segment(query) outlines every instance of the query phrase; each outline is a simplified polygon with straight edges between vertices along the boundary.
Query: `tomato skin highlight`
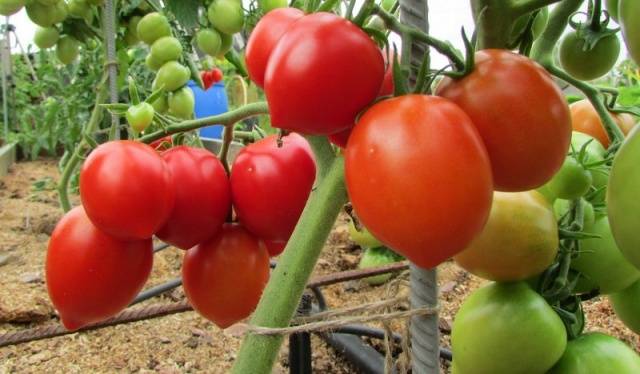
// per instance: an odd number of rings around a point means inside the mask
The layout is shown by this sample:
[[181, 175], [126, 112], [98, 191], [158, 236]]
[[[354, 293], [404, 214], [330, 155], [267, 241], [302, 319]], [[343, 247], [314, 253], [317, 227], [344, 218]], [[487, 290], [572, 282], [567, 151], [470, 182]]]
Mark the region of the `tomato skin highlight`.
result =
[[548, 373], [551, 374], [632, 374], [640, 372], [640, 356], [623, 342], [605, 334], [595, 332], [582, 335], [568, 343], [566, 351], [558, 362]]
[[186, 250], [214, 236], [221, 228], [231, 208], [231, 197], [229, 183], [226, 173], [222, 164], [215, 155], [203, 149], [181, 146], [177, 146], [161, 154], [171, 172], [176, 187], [175, 204], [168, 219], [164, 225], [157, 233], [158, 238], [179, 248]]
[[457, 374], [536, 373], [544, 373], [554, 365], [564, 352], [567, 342], [566, 330], [560, 318], [541, 296], [536, 293], [524, 282], [516, 283], [492, 283], [475, 291], [465, 300], [455, 317], [451, 338], [452, 349]]
[[247, 45], [245, 58], [249, 76], [253, 82], [260, 87], [264, 89], [264, 81], [267, 64], [273, 50], [280, 39], [293, 23], [305, 15], [301, 10], [294, 8], [280, 8], [269, 12], [263, 17], [259, 21], [251, 33]]
[[534, 189], [546, 183], [561, 167], [569, 148], [571, 133], [571, 122], [568, 106], [561, 91], [556, 85], [549, 74], [539, 65], [526, 57], [504, 50], [489, 49], [476, 52], [476, 64], [473, 72], [460, 80], [445, 79], [438, 88], [437, 94], [451, 100], [457, 104], [468, 114], [483, 140], [490, 157], [495, 187], [497, 191], [514, 192]]
[[370, 37], [354, 24], [334, 14], [321, 12], [308, 15], [294, 22], [278, 42], [269, 59], [265, 76], [265, 92], [269, 105], [272, 123], [275, 127], [305, 134], [328, 135], [344, 130], [352, 126], [358, 113], [376, 98], [381, 86], [385, 69], [383, 59], [379, 49]]
[[153, 148], [138, 142], [122, 140], [108, 142], [101, 145], [90, 154], [82, 167], [80, 174], [80, 193], [83, 205], [90, 219], [97, 228], [113, 236], [124, 239], [148, 239], [163, 226], [173, 209], [175, 197], [175, 186], [169, 169], [164, 161]]
[[184, 257], [182, 271], [184, 289], [189, 301], [197, 312], [221, 328], [225, 328], [249, 316], [255, 308], [269, 277], [269, 256], [264, 244], [240, 225], [234, 224], [225, 224], [217, 235], [205, 242], [187, 251]]
[[65, 327], [70, 330], [76, 330], [84, 326], [105, 320], [114, 316], [128, 306], [142, 288], [151, 271], [153, 256], [151, 239], [128, 241], [120, 240], [101, 231], [92, 224], [81, 206], [73, 209], [64, 216], [57, 225], [51, 236], [48, 247], [46, 261], [46, 281], [49, 297], [59, 313]]
[[352, 203], [363, 225], [381, 242], [421, 267], [430, 268], [435, 266], [464, 249], [481, 230], [488, 217], [492, 199], [493, 189], [489, 159], [477, 131], [466, 114], [457, 106], [448, 100], [436, 96], [408, 95], [377, 102], [361, 116], [350, 138], [345, 151], [345, 169], [347, 189]]
[[272, 135], [242, 149], [233, 163], [230, 180], [233, 205], [240, 222], [251, 232], [264, 240], [286, 242], [291, 235], [305, 206], [315, 180], [316, 168], [314, 156], [309, 144], [302, 136], [292, 133], [282, 138], [282, 148], [277, 146], [277, 136]]
[[456, 263], [468, 271], [483, 278], [496, 281], [507, 282], [524, 280], [541, 273], [552, 264], [557, 254], [558, 246], [557, 223], [550, 205], [542, 195], [535, 191], [512, 193], [495, 192], [489, 218], [481, 233], [476, 237], [466, 249], [454, 257]]

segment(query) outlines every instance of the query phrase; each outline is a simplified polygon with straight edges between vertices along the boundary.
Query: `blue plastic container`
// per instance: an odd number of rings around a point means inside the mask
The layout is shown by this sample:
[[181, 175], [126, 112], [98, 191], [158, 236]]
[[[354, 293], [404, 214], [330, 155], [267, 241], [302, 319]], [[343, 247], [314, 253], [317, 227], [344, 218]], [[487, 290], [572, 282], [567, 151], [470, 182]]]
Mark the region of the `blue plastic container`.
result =
[[[188, 81], [188, 87], [194, 92], [195, 106], [194, 112], [195, 118], [201, 118], [224, 113], [228, 111], [228, 102], [225, 90], [224, 83], [221, 81], [215, 84], [205, 91], [199, 88], [194, 81]], [[220, 139], [222, 136], [223, 125], [212, 125], [214, 126], [205, 127], [200, 129], [200, 136], [204, 138], [216, 138]]]

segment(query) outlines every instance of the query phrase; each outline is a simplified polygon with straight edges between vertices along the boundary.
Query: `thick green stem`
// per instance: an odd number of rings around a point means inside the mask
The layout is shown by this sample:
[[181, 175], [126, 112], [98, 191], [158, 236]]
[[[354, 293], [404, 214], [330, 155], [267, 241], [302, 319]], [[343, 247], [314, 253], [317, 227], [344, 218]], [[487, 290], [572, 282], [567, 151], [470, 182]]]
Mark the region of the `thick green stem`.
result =
[[[331, 166], [317, 187], [312, 193], [303, 213], [272, 275], [251, 321], [251, 325], [267, 327], [287, 327], [296, 310], [306, 284], [340, 210], [347, 199], [344, 181], [344, 162], [342, 157], [329, 154], [317, 154], [316, 158], [322, 164], [333, 158]], [[233, 369], [234, 374], [270, 374], [284, 337], [272, 336], [248, 334], [243, 342]]]
[[543, 65], [551, 65], [552, 61], [553, 51], [556, 46], [566, 27], [570, 16], [579, 9], [584, 0], [565, 0], [555, 8], [551, 14], [546, 28], [534, 44], [530, 53], [530, 57]]
[[244, 119], [263, 114], [268, 114], [268, 106], [266, 102], [258, 102], [246, 105], [232, 111], [217, 115], [192, 120], [188, 120], [168, 126], [164, 129], [159, 130], [141, 137], [139, 140], [145, 143], [149, 143], [168, 135], [198, 129], [202, 127], [219, 124], [225, 126], [233, 124]]
[[308, 136], [307, 138], [316, 156], [317, 174], [316, 181], [321, 181], [326, 175], [330, 168], [332, 164], [334, 159], [335, 153], [333, 149], [326, 136]]
[[[69, 181], [80, 162], [88, 144], [84, 137], [76, 147], [72, 155], [65, 165], [57, 187], [59, 203], [64, 212], [68, 212], [72, 208], [69, 200], [68, 189]], [[102, 105], [107, 97], [107, 90], [104, 84], [100, 84], [97, 94], [95, 104], [89, 121], [83, 130], [83, 133], [87, 136], [91, 136], [98, 125], [102, 109], [101, 103]]]

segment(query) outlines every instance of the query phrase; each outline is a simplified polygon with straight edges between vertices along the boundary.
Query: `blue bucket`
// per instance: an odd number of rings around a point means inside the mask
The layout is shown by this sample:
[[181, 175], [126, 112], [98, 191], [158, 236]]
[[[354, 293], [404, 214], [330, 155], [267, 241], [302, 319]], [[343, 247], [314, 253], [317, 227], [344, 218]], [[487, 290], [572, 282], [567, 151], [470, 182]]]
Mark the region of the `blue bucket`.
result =
[[[221, 114], [228, 111], [228, 102], [223, 81], [218, 82], [205, 91], [198, 87], [194, 81], [188, 81], [188, 87], [194, 92], [195, 105], [194, 114], [196, 119]], [[206, 127], [200, 129], [200, 137], [207, 138], [216, 138], [221, 139], [223, 127], [222, 125], [215, 125]]]

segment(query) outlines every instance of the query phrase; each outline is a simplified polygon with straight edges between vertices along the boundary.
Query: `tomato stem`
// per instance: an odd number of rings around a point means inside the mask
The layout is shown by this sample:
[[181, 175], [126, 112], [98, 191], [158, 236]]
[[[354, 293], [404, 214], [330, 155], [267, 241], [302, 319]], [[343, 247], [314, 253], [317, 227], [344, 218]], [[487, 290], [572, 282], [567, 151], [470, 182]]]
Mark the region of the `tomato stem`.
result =
[[566, 0], [561, 3], [551, 12], [547, 26], [543, 32], [534, 44], [531, 50], [530, 57], [543, 65], [549, 65], [553, 64], [552, 53], [567, 26], [568, 20], [572, 14], [578, 10], [584, 0]]
[[[337, 157], [324, 146], [313, 148], [316, 152], [316, 160], [319, 165], [330, 165], [325, 175], [312, 193], [300, 219], [268, 283], [250, 323], [255, 326], [274, 327], [287, 327], [294, 314], [311, 273], [340, 210], [347, 200], [346, 189], [344, 183], [344, 161], [342, 157]], [[284, 336], [272, 336], [248, 334], [244, 340], [233, 368], [233, 373], [267, 374], [271, 372]]]

